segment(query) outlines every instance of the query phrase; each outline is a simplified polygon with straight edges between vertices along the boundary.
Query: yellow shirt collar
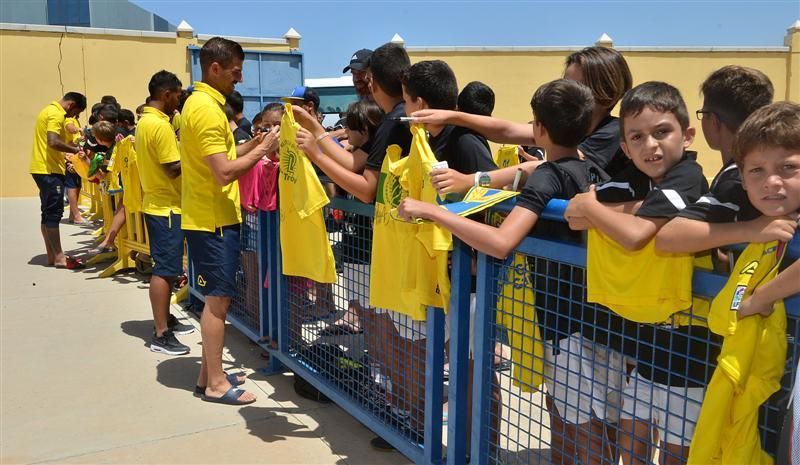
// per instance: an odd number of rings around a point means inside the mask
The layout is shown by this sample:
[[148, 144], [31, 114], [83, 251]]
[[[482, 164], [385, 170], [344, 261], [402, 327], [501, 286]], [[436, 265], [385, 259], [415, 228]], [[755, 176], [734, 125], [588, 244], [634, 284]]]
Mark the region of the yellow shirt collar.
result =
[[143, 110], [143, 115], [146, 114], [151, 114], [156, 116], [164, 120], [169, 121], [169, 116], [165, 114], [165, 113], [158, 109], [150, 106], [145, 106]]
[[220, 106], [224, 106], [226, 102], [226, 98], [217, 90], [209, 85], [203, 82], [195, 81], [193, 85], [194, 85], [194, 93], [199, 91], [207, 94], [217, 101]]
[[61, 104], [57, 101], [53, 101], [51, 104], [51, 105], [55, 105], [61, 112], [61, 113], [66, 114], [66, 111]]

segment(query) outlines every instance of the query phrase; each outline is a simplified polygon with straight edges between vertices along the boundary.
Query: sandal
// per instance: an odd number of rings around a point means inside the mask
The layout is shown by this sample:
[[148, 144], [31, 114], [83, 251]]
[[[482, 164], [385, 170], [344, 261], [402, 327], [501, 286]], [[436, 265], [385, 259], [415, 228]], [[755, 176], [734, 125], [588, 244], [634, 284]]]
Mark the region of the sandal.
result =
[[228, 405], [247, 405], [256, 401], [256, 399], [248, 401], [241, 401], [240, 399], [247, 391], [244, 390], [237, 387], [232, 387], [221, 397], [211, 397], [204, 394], [200, 397], [203, 401]]
[[[245, 372], [239, 372], [237, 373], [232, 373], [230, 374], [226, 373], [226, 378], [229, 383], [234, 387], [240, 386], [245, 383], [245, 380], [239, 381], [238, 378], [240, 376], [245, 376]], [[205, 395], [205, 386], [195, 386], [194, 397], [201, 397]]]
[[67, 269], [71, 270], [84, 269], [86, 266], [81, 259], [71, 257], [67, 257], [65, 265], [55, 265], [55, 268], [60, 269]]

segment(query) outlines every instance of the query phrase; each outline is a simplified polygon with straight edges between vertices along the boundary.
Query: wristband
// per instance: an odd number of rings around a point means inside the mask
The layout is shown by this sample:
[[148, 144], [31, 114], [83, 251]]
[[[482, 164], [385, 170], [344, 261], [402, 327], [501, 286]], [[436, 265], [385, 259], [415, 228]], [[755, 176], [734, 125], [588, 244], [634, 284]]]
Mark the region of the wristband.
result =
[[320, 143], [323, 139], [330, 136], [330, 134], [329, 132], [325, 132], [315, 138], [316, 143]]

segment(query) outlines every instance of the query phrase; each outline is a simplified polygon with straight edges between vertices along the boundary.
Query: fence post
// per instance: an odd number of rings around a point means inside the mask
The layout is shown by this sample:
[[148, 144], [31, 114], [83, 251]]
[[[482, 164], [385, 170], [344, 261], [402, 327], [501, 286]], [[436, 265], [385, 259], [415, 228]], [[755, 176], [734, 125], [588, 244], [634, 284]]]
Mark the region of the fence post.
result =
[[493, 323], [494, 315], [494, 292], [493, 287], [495, 272], [491, 258], [481, 252], [478, 256], [476, 313], [475, 318], [475, 329], [473, 389], [471, 446], [471, 461], [475, 463], [484, 463], [489, 451], [489, 444], [488, 417], [491, 411], [491, 393], [492, 373], [491, 364], [493, 359], [494, 347]]
[[[270, 347], [274, 347], [272, 343], [277, 343], [277, 313], [278, 309], [277, 300], [278, 287], [280, 280], [276, 272], [276, 255], [275, 251], [280, 245], [276, 238], [278, 229], [276, 212], [259, 211], [259, 228], [260, 236], [258, 242], [259, 266], [259, 275], [262, 279], [261, 296], [259, 301], [260, 331], [259, 335]], [[271, 355], [266, 367], [261, 370], [265, 375], [283, 372], [283, 364], [275, 357]], [[266, 276], [268, 287], [263, 287], [263, 280]]]
[[427, 311], [426, 334], [428, 335], [426, 343], [425, 403], [424, 434], [424, 444], [423, 455], [425, 463], [436, 465], [441, 464], [442, 454], [442, 419], [443, 397], [443, 384], [444, 328], [444, 314], [441, 309], [428, 307]]
[[452, 258], [450, 311], [448, 316], [451, 326], [449, 361], [448, 424], [447, 465], [465, 465], [468, 440], [467, 429], [469, 411], [468, 398], [469, 383], [470, 307], [471, 265], [471, 249], [455, 238]]

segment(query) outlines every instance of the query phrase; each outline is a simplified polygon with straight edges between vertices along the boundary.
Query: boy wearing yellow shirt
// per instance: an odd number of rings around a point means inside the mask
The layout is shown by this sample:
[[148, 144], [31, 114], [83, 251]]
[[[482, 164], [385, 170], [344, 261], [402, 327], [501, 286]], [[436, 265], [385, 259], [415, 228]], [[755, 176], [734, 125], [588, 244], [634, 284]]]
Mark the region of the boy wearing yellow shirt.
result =
[[238, 179], [264, 157], [276, 150], [279, 139], [278, 127], [236, 147], [224, 109], [226, 97], [233, 92], [235, 84], [241, 81], [244, 53], [239, 43], [219, 37], [214, 37], [205, 43], [200, 52], [202, 82], [195, 82], [193, 92], [184, 105], [181, 117], [181, 135], [180, 154], [182, 175], [181, 226], [185, 233], [190, 255], [196, 276], [194, 285], [206, 298], [201, 320], [201, 329], [203, 342], [202, 361], [197, 386], [205, 388], [201, 398], [205, 401], [234, 405], [250, 404], [256, 400], [255, 395], [231, 385], [222, 368], [222, 355], [226, 314], [231, 298], [236, 294], [235, 277], [239, 262], [239, 234], [241, 219]]
[[52, 102], [39, 113], [35, 124], [30, 168], [30, 172], [39, 189], [41, 205], [41, 232], [45, 243], [48, 261], [48, 265], [71, 268], [80, 267], [80, 262], [65, 256], [61, 247], [59, 225], [64, 210], [65, 158], [64, 153], [80, 153], [80, 147], [66, 141], [65, 126], [65, 117], [77, 117], [86, 107], [86, 97], [78, 92], [68, 92], [60, 100]]
[[150, 346], [151, 351], [174, 355], [188, 354], [191, 349], [178, 341], [174, 334], [189, 334], [195, 330], [192, 326], [179, 323], [168, 311], [173, 281], [183, 270], [183, 248], [184, 236], [181, 226], [180, 156], [176, 137], [169, 122], [169, 116], [178, 105], [182, 84], [173, 73], [162, 70], [153, 75], [148, 86], [151, 99], [149, 105], [143, 108], [141, 117], [135, 131], [135, 147], [143, 194], [142, 208], [150, 242], [150, 253], [153, 263], [153, 270], [149, 288], [149, 293], [154, 319], [154, 333]]

